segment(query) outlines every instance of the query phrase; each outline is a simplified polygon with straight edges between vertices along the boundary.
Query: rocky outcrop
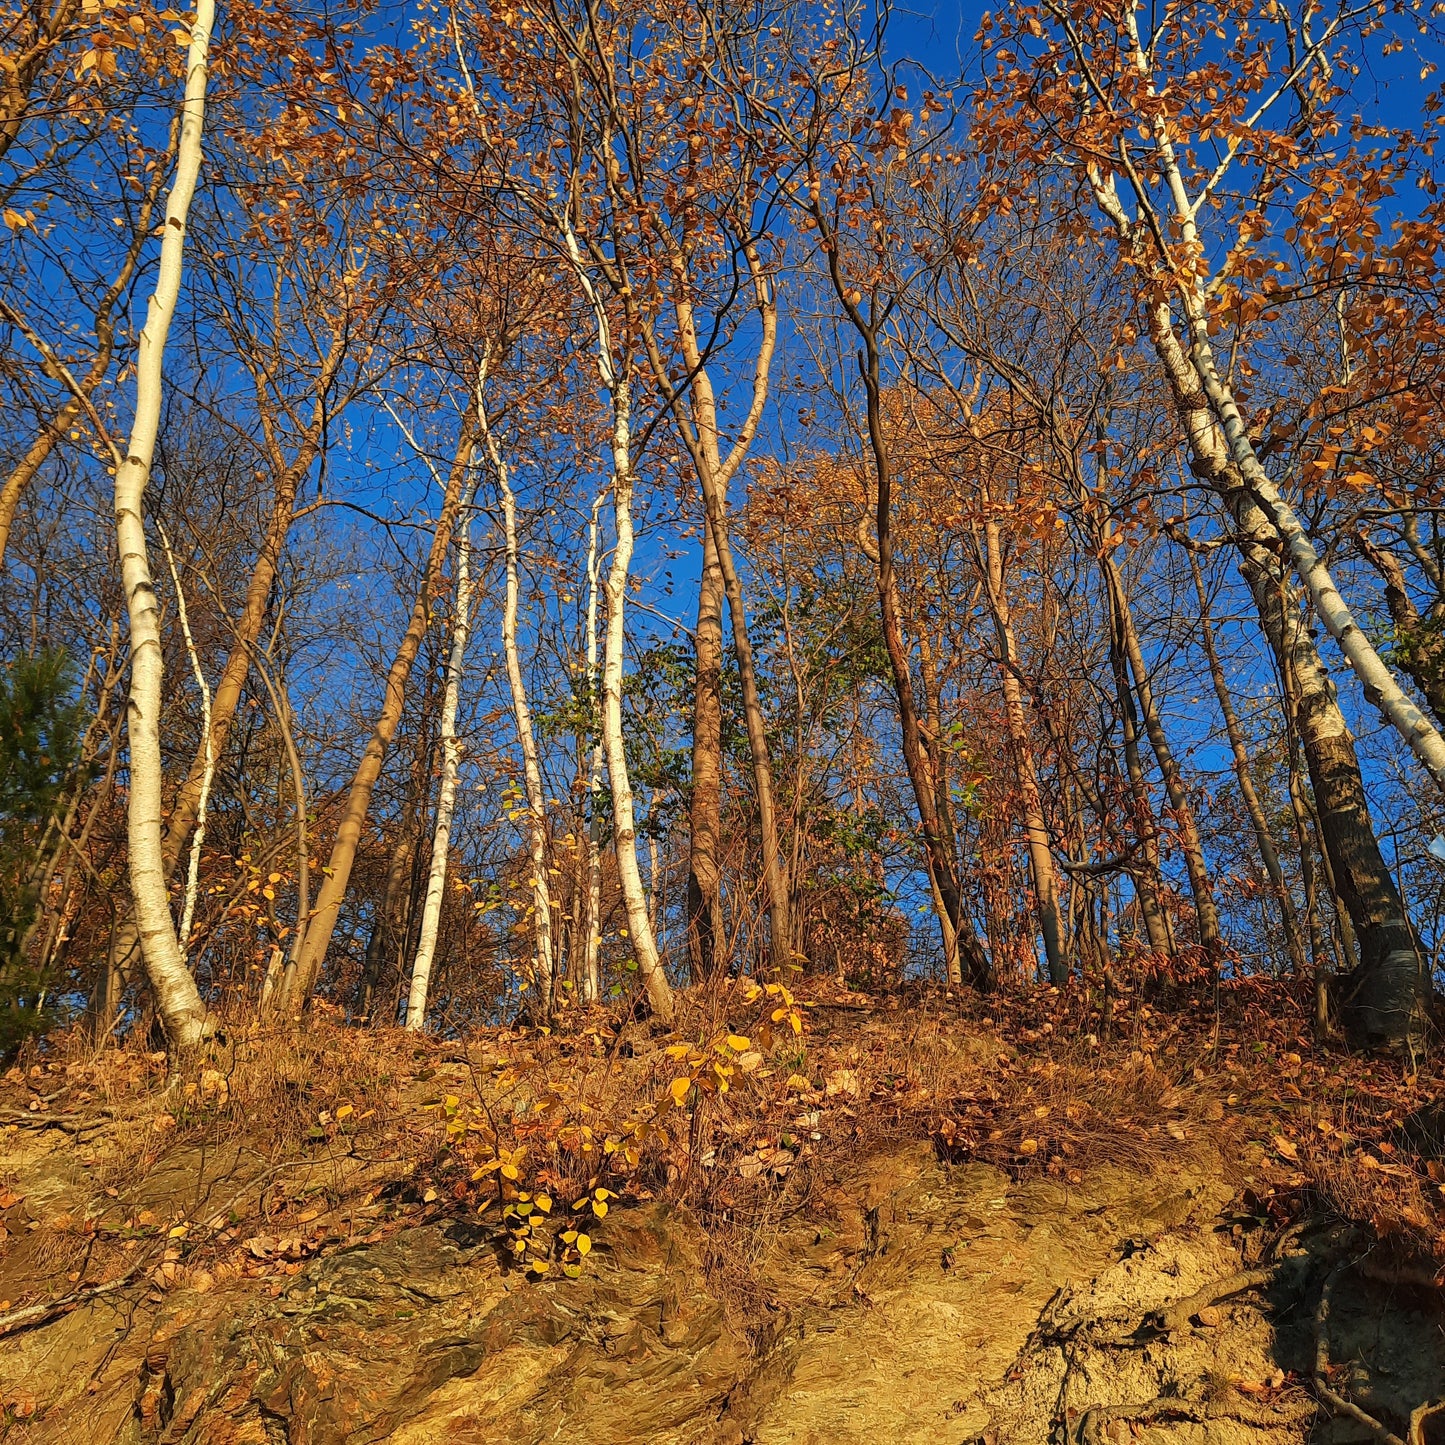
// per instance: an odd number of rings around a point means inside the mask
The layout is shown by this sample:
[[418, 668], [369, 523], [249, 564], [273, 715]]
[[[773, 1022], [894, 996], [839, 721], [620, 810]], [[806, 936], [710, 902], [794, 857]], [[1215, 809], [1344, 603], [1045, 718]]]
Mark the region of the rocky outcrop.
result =
[[[1055, 1441], [1134, 1439], [1232, 1445], [1371, 1438], [1356, 1426], [1319, 1415], [1311, 1389], [1313, 1294], [1338, 1242], [1326, 1229], [1296, 1241], [1271, 1277], [1170, 1323], [1169, 1307], [1240, 1271], [1240, 1246], [1221, 1218], [1233, 1193], [1217, 1161], [1184, 1161], [1148, 1176], [1100, 1168], [1075, 1187], [1041, 1179], [1020, 1183], [984, 1164], [947, 1167], [922, 1145], [878, 1156], [810, 1184], [802, 1206], [731, 1228], [725, 1251], [688, 1211], [653, 1201], [611, 1211], [581, 1279], [528, 1282], [489, 1230], [466, 1221], [432, 1223], [309, 1261], [282, 1287], [248, 1280], [136, 1299], [114, 1294], [7, 1342], [0, 1375], [35, 1394], [38, 1410], [10, 1433], [27, 1444], [330, 1445], [575, 1441], [753, 1445], [1046, 1445]], [[1445, 1379], [1445, 1356], [1435, 1298], [1388, 1289], [1359, 1275], [1337, 1298], [1332, 1357], [1356, 1398], [1398, 1421]]]

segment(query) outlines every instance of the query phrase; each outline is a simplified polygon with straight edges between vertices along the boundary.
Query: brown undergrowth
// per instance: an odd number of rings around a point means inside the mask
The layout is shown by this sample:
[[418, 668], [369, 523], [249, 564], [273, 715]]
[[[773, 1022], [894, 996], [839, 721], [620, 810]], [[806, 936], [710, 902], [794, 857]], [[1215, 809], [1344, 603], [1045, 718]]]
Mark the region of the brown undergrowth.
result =
[[930, 1140], [946, 1161], [985, 1160], [1019, 1177], [1037, 1173], [1067, 1186], [1105, 1162], [1145, 1171], [1165, 1158], [1206, 1145], [1236, 1177], [1235, 1230], [1280, 1229], [1302, 1213], [1328, 1211], [1389, 1243], [1392, 1267], [1425, 1281], [1445, 1268], [1445, 1178], [1438, 1129], [1440, 1074], [1434, 1062], [1408, 1077], [1392, 1062], [1350, 1056], [1309, 1036], [1302, 1000], [1287, 987], [1249, 983], [1133, 1003], [1117, 1038], [1104, 1038], [1087, 999], [1048, 991], [950, 999], [926, 988], [878, 1000], [825, 982], [765, 993], [745, 981], [682, 993], [678, 1027], [666, 1035], [626, 1014], [564, 1015], [551, 1030], [495, 1028], [450, 1041], [348, 1027], [319, 1008], [302, 1032], [233, 1030], [204, 1056], [171, 1071], [164, 1057], [123, 1047], [94, 1055], [76, 1038], [55, 1039], [0, 1080], [0, 1332], [29, 1327], [97, 1291], [137, 1282], [156, 1292], [247, 1275], [274, 1291], [310, 1257], [426, 1219], [446, 1218], [480, 1231], [530, 1274], [579, 1273], [611, 1210], [662, 1197], [689, 1207], [707, 1228], [719, 1284], [741, 1306], [757, 1303], [761, 1264], [776, 1226], [855, 1160], [903, 1142]]

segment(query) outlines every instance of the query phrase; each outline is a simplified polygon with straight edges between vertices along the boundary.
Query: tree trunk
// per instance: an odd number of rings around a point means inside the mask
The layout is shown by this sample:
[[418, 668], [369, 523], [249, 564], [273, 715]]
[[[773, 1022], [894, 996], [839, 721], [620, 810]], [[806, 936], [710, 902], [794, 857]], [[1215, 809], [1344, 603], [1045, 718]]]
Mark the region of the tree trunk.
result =
[[[586, 856], [586, 924], [581, 991], [584, 1005], [590, 1007], [600, 1000], [601, 818], [599, 810], [604, 763], [599, 716], [597, 740], [589, 751]], [[590, 704], [596, 708], [600, 701], [598, 661], [598, 598], [600, 571], [598, 515], [602, 500], [600, 493], [593, 504], [589, 528], [586, 660]]]
[[[793, 966], [789, 892], [781, 863], [772, 769], [740, 578], [732, 553], [727, 491], [749, 448], [766, 401], [777, 327], [777, 305], [763, 275], [755, 246], [745, 246], [761, 330], [753, 371], [752, 400], [748, 414], [725, 461], [721, 452], [716, 396], [698, 340], [684, 252], [676, 247], [671, 270], [678, 342], [690, 378], [690, 418], [684, 410], [650, 326], [641, 325], [655, 379], [668, 402], [679, 434], [697, 475], [706, 513], [705, 551], [710, 542], [727, 604], [740, 685], [758, 813], [765, 888], [768, 896], [770, 954], [773, 970], [782, 978]], [[704, 556], [704, 586], [707, 581], [707, 560]], [[705, 598], [699, 597], [700, 622]]]
[[[1215, 485], [1229, 472], [1233, 484], [1247, 490], [1266, 530], [1288, 556], [1318, 618], [1333, 637], [1365, 691], [1443, 790], [1445, 786], [1445, 740], [1400, 686], [1356, 622], [1294, 512], [1260, 462], [1238, 406], [1231, 383], [1219, 375], [1209, 337], [1208, 266], [1197, 264], [1210, 250], [1199, 226], [1201, 194], [1191, 203], [1168, 120], [1161, 118], [1150, 130], [1150, 140], [1168, 201], [1167, 214], [1160, 218], [1150, 194], [1133, 168], [1129, 172], [1141, 214], [1148, 210], [1154, 229], [1132, 222], [1121, 207], [1112, 177], [1106, 181], [1095, 163], [1088, 172], [1096, 199], [1124, 242], [1137, 248], [1147, 235], [1152, 246], [1161, 222], [1174, 230], [1187, 265], [1163, 255], [1158, 279], [1182, 298], [1190, 345], [1186, 357], [1173, 332], [1168, 291], [1162, 285], [1148, 299], [1151, 335], [1169, 376], [1193, 452], [1208, 451]], [[1366, 970], [1391, 982], [1371, 982], [1361, 1000], [1372, 1032], [1389, 1017], [1398, 1016], [1399, 1039], [1418, 1033], [1424, 980], [1422, 963], [1401, 912], [1391, 927], [1394, 940]], [[1121, 14], [1133, 68], [1152, 96], [1151, 61], [1141, 40], [1135, 10], [1127, 7]], [[1349, 762], [1319, 760], [1324, 773], [1353, 764], [1352, 742]]]
[[196, 829], [192, 841], [185, 885], [182, 915], [177, 938], [184, 952], [188, 946], [199, 888], [199, 868], [204, 839], [208, 799], [215, 768], [215, 759], [211, 744], [211, 689], [207, 683], [189, 623], [189, 615], [180, 576], [169, 539], [162, 525], [157, 521], [157, 531], [163, 546], [176, 597], [177, 613], [187, 654], [197, 686], [202, 711], [201, 730], [205, 761], [201, 782]]
[[625, 601], [634, 542], [631, 508], [632, 488], [630, 445], [630, 383], [625, 375], [612, 375], [613, 441], [613, 505], [616, 541], [606, 583], [608, 604], [602, 679], [602, 738], [612, 796], [614, 849], [635, 960], [654, 1013], [668, 1025], [674, 1020], [674, 1003], [648, 919], [646, 900], [637, 859], [633, 798], [627, 766], [622, 725], [623, 662], [625, 638]]
[[1210, 409], [1202, 380], [1172, 329], [1167, 301], [1153, 303], [1149, 311], [1151, 339], [1166, 372], [1191, 453], [1193, 469], [1219, 493], [1232, 517], [1243, 572], [1282, 675], [1292, 677], [1297, 696], [1299, 737], [1313, 789], [1327, 856], [1360, 948], [1360, 963], [1346, 985], [1342, 999], [1349, 1028], [1363, 1043], [1416, 1047], [1423, 1028], [1427, 981], [1401, 899], [1375, 836], [1354, 744], [1313, 638], [1304, 626], [1280, 562], [1281, 535], [1251, 486], [1247, 487]]
[[517, 638], [520, 572], [515, 500], [506, 462], [488, 426], [484, 405], [478, 396], [479, 424], [496, 477], [502, 502], [506, 556], [506, 588], [503, 619], [504, 652], [518, 740], [522, 752], [532, 896], [535, 972], [542, 1020], [550, 1018], [554, 1008], [555, 969], [552, 929], [552, 900], [547, 870], [548, 842], [546, 806], [534, 729], [525, 687]]
[[383, 897], [373, 920], [367, 946], [359, 988], [361, 1016], [374, 1023], [375, 998], [381, 984], [384, 958], [398, 931], [398, 913], [410, 873], [416, 843], [417, 801], [426, 789], [424, 762], [428, 752], [424, 740], [419, 739], [413, 770], [412, 785], [407, 796], [390, 857]]
[[1212, 959], [1217, 960], [1222, 944], [1217, 909], [1194, 815], [1155, 700], [1123, 579], [1109, 549], [1107, 538], [1099, 548], [1099, 559], [1105, 575], [1115, 623], [1133, 678], [1146, 732], [1157, 760], [1174, 816], [1194, 900], [1200, 942]]
[[402, 713], [409, 676], [431, 617], [431, 604], [458, 513], [464, 481], [471, 469], [471, 455], [477, 432], [475, 407], [469, 407], [463, 418], [459, 443], [447, 481], [442, 507], [409, 623], [387, 677], [383, 706], [350, 787], [293, 982], [281, 1004], [288, 1015], [297, 1012], [316, 986], [346, 891], [375, 784]]
[[722, 756], [722, 580], [710, 522], [704, 517], [703, 551], [695, 639], [695, 673], [691, 773], [689, 869], [687, 899], [690, 963], [695, 982], [702, 980], [728, 964], [721, 906], [721, 872], [720, 868]]
[[[933, 650], [929, 641], [927, 626], [923, 625], [918, 630], [924, 709], [924, 723], [929, 733], [925, 739], [935, 784], [935, 806], [939, 813], [940, 825], [946, 836], [956, 836], [949, 805], [949, 780], [947, 772], [947, 755], [942, 746], [942, 696]], [[944, 956], [945, 978], [949, 987], [960, 987], [963, 981], [958, 935], [942, 906], [942, 896], [932, 869], [930, 855], [925, 851], [931, 893], [936, 916], [939, 920]]]
[[1215, 644], [1206, 587], [1196, 551], [1186, 544], [1200, 615], [1201, 637], [1212, 681], [1224, 720], [1232, 754], [1237, 781], [1278, 906], [1287, 948], [1296, 977], [1305, 978], [1310, 972], [1305, 947], [1292, 900], [1264, 809], [1254, 784], [1247, 746]]
[[667, 1025], [676, 1017], [673, 996], [648, 921], [646, 901], [637, 860], [633, 796], [629, 779], [622, 726], [622, 700], [625, 639], [625, 602], [633, 551], [630, 358], [624, 353], [620, 369], [613, 353], [610, 318], [586, 268], [571, 224], [565, 216], [555, 218], [577, 281], [591, 307], [597, 329], [597, 361], [600, 379], [610, 398], [612, 415], [611, 442], [615, 545], [606, 583], [608, 611], [603, 655], [601, 737], [613, 804], [614, 853], [638, 971], [654, 1014]]
[[[322, 364], [315, 388], [318, 398], [295, 456], [278, 473], [271, 512], [242, 605], [232, 627], [232, 648], [217, 680], [212, 707], [209, 753], [218, 760], [223, 756], [270, 603], [271, 594], [293, 520], [297, 493], [320, 452], [330, 411], [324, 401], [347, 350], [344, 331], [335, 338]], [[197, 819], [205, 767], [206, 745], [204, 738], [176, 797], [166, 829], [164, 844], [168, 877], [173, 873]]]
[[1111, 591], [1109, 597], [1110, 627], [1109, 654], [1120, 718], [1125, 765], [1142, 862], [1130, 871], [1151, 952], [1163, 957], [1172, 957], [1176, 951], [1173, 932], [1159, 898], [1161, 874], [1158, 838], [1148, 786], [1140, 756], [1137, 714], [1121, 635], [1115, 621]]
[[1355, 545], [1384, 581], [1385, 599], [1395, 630], [1394, 657], [1415, 683], [1437, 720], [1445, 720], [1445, 630], [1440, 617], [1422, 618], [1408, 590], [1403, 569], [1390, 551], [1375, 544], [1362, 529], [1355, 533]]
[[[268, 1019], [277, 1001], [277, 989], [287, 976], [293, 976], [305, 941], [310, 909], [310, 863], [307, 802], [304, 776], [284, 684], [272, 680], [270, 669], [257, 658], [256, 668], [270, 697], [286, 755], [291, 778], [296, 836], [297, 879], [296, 923], [285, 967], [279, 973], [268, 967], [259, 1001], [258, 1014], [263, 1020]], [[204, 826], [204, 799], [196, 837]]]
[[[1316, 797], [1327, 854], [1358, 939], [1362, 957], [1347, 990], [1348, 1020], [1355, 1035], [1367, 1043], [1397, 1045], [1412, 1054], [1423, 1036], [1428, 979], [1398, 891], [1375, 837], [1354, 745], [1315, 645], [1288, 594], [1281, 557], [1287, 553], [1315, 608], [1367, 690], [1438, 782], [1445, 786], [1445, 742], [1407, 698], [1353, 620], [1295, 516], [1260, 464], [1229, 386], [1218, 375], [1208, 337], [1207, 269], [1195, 263], [1208, 252], [1199, 229], [1198, 202], [1191, 203], [1166, 122], [1152, 127], [1152, 144], [1168, 190], [1171, 224], [1190, 263], [1181, 267], [1173, 257], [1157, 257], [1155, 285], [1144, 299], [1149, 337], [1168, 381], [1193, 468], [1220, 495], [1233, 518], [1243, 571], [1283, 675], [1292, 666], [1299, 693], [1299, 734]], [[1146, 207], [1157, 224], [1153, 198], [1135, 171], [1130, 174], [1141, 219], [1131, 219], [1121, 204], [1113, 178], [1091, 163], [1087, 172], [1096, 202], [1112, 224], [1131, 265], [1141, 264], [1156, 235], [1141, 218]], [[1132, 9], [1123, 14], [1135, 71], [1146, 78], [1151, 72]], [[1187, 353], [1174, 329], [1170, 291], [1183, 299], [1191, 342]]]
[[[952, 832], [945, 834], [936, 804], [937, 783], [921, 731], [911, 671], [911, 658], [903, 637], [891, 526], [892, 457], [882, 423], [880, 366], [876, 339], [866, 327], [858, 328], [866, 346], [859, 359], [866, 395], [868, 438], [874, 466], [876, 545], [869, 542], [865, 518], [858, 529], [860, 545], [876, 566], [881, 628], [898, 712], [905, 766], [918, 810], [931, 886], [949, 921], [943, 932], [946, 948], [951, 933], [960, 959], [959, 971], [965, 982], [983, 991], [992, 986], [992, 969], [966, 909], [956, 870]], [[841, 295], [845, 283], [835, 269], [834, 283]], [[829, 251], [830, 263], [835, 261], [835, 251]]]
[[440, 725], [442, 767], [428, 880], [408, 1000], [406, 1027], [419, 1032], [423, 1027], [444, 895], [454, 807], [459, 775], [460, 744], [455, 731], [468, 635], [471, 598], [470, 549], [470, 509], [475, 482], [469, 478], [459, 508], [454, 619]]
[[208, 1013], [186, 964], [171, 916], [162, 844], [162, 774], [160, 740], [163, 664], [158, 605], [149, 564], [143, 516], [144, 497], [156, 441], [162, 397], [164, 346], [180, 292], [186, 221], [200, 166], [209, 41], [214, 13], [214, 0], [199, 0], [187, 53], [187, 75], [175, 179], [166, 204], [166, 220], [157, 279], [137, 348], [135, 413], [129, 444], [115, 475], [115, 510], [122, 583], [130, 620], [131, 674], [128, 721], [130, 771], [128, 813], [129, 869], [140, 949], [171, 1048], [194, 1048], [209, 1030]]
[[1051, 984], [1061, 988], [1068, 983], [1069, 966], [1058, 899], [1057, 880], [1039, 788], [1033, 751], [1028, 734], [1019, 675], [1019, 661], [1003, 565], [1002, 544], [997, 521], [988, 515], [983, 522], [983, 568], [1000, 654], [1000, 676], [1008, 728], [1015, 759], [1038, 919]]

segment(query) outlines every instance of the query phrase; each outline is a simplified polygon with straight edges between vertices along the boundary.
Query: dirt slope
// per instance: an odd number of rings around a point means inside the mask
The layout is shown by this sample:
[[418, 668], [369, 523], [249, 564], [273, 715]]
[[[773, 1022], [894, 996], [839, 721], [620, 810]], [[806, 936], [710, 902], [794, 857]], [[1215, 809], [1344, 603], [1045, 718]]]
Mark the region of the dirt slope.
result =
[[[708, 1284], [707, 1240], [688, 1211], [653, 1201], [613, 1212], [581, 1280], [533, 1283], [505, 1267], [494, 1231], [464, 1223], [430, 1223], [310, 1261], [276, 1293], [248, 1279], [146, 1299], [107, 1296], [7, 1343], [0, 1368], [7, 1394], [34, 1393], [35, 1416], [9, 1425], [6, 1441], [43, 1442], [285, 1442], [289, 1445], [579, 1440], [776, 1445], [951, 1445], [1088, 1439], [1277, 1444], [1372, 1439], [1361, 1427], [1321, 1417], [1309, 1392], [1315, 1296], [1347, 1242], [1320, 1230], [1300, 1236], [1265, 1287], [1223, 1301], [1174, 1331], [1149, 1326], [1149, 1315], [1237, 1273], [1243, 1260], [1221, 1221], [1233, 1193], [1222, 1160], [1192, 1157], [1143, 1177], [1114, 1167], [1093, 1171], [1077, 1187], [1039, 1180], [1017, 1184], [989, 1165], [945, 1166], [923, 1145], [877, 1153], [837, 1178], [819, 1179], [808, 1204], [775, 1224], [761, 1274], [765, 1303], [756, 1315], [726, 1305]], [[1354, 1395], [1388, 1416], [1405, 1414], [1445, 1382], [1445, 1342], [1432, 1299], [1371, 1281], [1358, 1268], [1341, 1277], [1331, 1356], [1347, 1363]], [[1160, 1400], [1180, 1401], [1144, 1424], [1100, 1423], [1097, 1408]]]

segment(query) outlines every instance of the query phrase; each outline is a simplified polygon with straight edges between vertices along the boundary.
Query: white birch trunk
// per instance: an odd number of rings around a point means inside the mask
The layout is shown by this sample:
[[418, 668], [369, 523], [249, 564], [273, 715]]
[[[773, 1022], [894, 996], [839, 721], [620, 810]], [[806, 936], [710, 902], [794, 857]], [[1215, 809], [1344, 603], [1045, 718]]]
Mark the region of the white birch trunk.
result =
[[468, 638], [472, 586], [470, 570], [470, 514], [475, 481], [470, 479], [461, 499], [457, 539], [457, 565], [452, 646], [449, 654], [440, 730], [442, 768], [428, 880], [408, 999], [406, 1027], [417, 1032], [424, 1027], [426, 1007], [442, 908], [459, 771], [461, 747], [456, 728], [462, 675]]
[[611, 388], [613, 416], [613, 504], [616, 538], [614, 552], [606, 583], [608, 606], [602, 677], [602, 742], [612, 794], [614, 849], [635, 960], [654, 1012], [665, 1022], [672, 1023], [674, 1012], [671, 991], [657, 952], [637, 857], [633, 794], [627, 769], [622, 723], [623, 660], [625, 637], [625, 598], [634, 544], [630, 447], [630, 385], [627, 376], [615, 376]]
[[150, 473], [161, 409], [164, 347], [180, 291], [186, 223], [201, 161], [208, 54], [215, 0], [198, 0], [187, 56], [187, 74], [175, 179], [168, 198], [157, 280], [137, 347], [135, 413], [129, 443], [115, 479], [115, 514], [122, 583], [130, 624], [131, 668], [128, 720], [130, 779], [128, 807], [129, 873], [142, 955], [168, 1041], [174, 1049], [197, 1046], [208, 1031], [208, 1012], [185, 962], [170, 910], [162, 846], [162, 779], [160, 739], [163, 663], [157, 600], [149, 563], [143, 516], [144, 494]]
[[[1264, 508], [1287, 546], [1293, 566], [1305, 587], [1316, 615], [1334, 638], [1369, 698], [1384, 714], [1441, 788], [1445, 790], [1445, 740], [1403, 689], [1356, 622], [1322, 559], [1318, 556], [1295, 513], [1259, 461], [1229, 384], [1219, 376], [1209, 339], [1204, 274], [1193, 265], [1187, 272], [1176, 267], [1176, 280], [1184, 300], [1192, 358], [1207, 397], [1223, 431], [1231, 459]], [[1191, 202], [1173, 142], [1164, 123], [1153, 127], [1153, 146], [1170, 198], [1170, 217], [1190, 262], [1205, 254], [1196, 218], [1201, 205], [1209, 202], [1209, 185]], [[1125, 7], [1125, 23], [1136, 72], [1147, 80], [1150, 66], [1140, 39], [1134, 6]], [[1117, 201], [1111, 209], [1107, 196], [1101, 196], [1101, 206], [1117, 224]], [[1141, 206], [1150, 204], [1138, 181], [1131, 176]], [[1309, 48], [1317, 55], [1327, 43], [1323, 36]], [[1095, 195], [1101, 195], [1100, 184], [1094, 181]], [[1151, 80], [1147, 92], [1155, 94]]]
[[[598, 805], [605, 765], [600, 730], [591, 752], [588, 785], [589, 809], [586, 846], [587, 852], [587, 906], [584, 962], [581, 990], [584, 1007], [596, 1004], [600, 997], [600, 941], [601, 859]], [[599, 516], [603, 495], [599, 494], [593, 504], [589, 525], [587, 631], [587, 673], [590, 699], [595, 703], [598, 697], [598, 599], [600, 575]]]
[[545, 803], [537, 746], [523, 677], [517, 639], [520, 574], [515, 500], [508, 468], [479, 400], [479, 426], [496, 475], [503, 513], [506, 563], [506, 585], [503, 618], [504, 655], [523, 765], [534, 924], [535, 968], [543, 1018], [550, 1017], [554, 1004], [554, 965], [551, 912], [552, 904], [547, 869], [547, 833]]
[[178, 616], [188, 657], [191, 664], [201, 701], [204, 762], [201, 778], [196, 823], [190, 848], [181, 922], [178, 931], [178, 940], [184, 953], [190, 936], [199, 886], [199, 865], [206, 829], [209, 794], [214, 777], [215, 761], [211, 729], [212, 707], [211, 691], [206, 681], [189, 623], [188, 612], [173, 551], [164, 527], [157, 520], [157, 529], [166, 557], [176, 596]]
[[647, 900], [638, 865], [633, 797], [626, 762], [622, 723], [622, 697], [625, 632], [625, 599], [633, 550], [630, 387], [625, 360], [621, 371], [614, 364], [608, 315], [586, 271], [576, 238], [565, 217], [557, 220], [575, 275], [592, 309], [597, 326], [599, 374], [612, 402], [612, 485], [615, 545], [606, 583], [608, 611], [603, 654], [601, 737], [612, 797], [614, 850], [636, 966], [655, 1015], [670, 1025], [675, 1014], [672, 991], [660, 961], [648, 915]]

